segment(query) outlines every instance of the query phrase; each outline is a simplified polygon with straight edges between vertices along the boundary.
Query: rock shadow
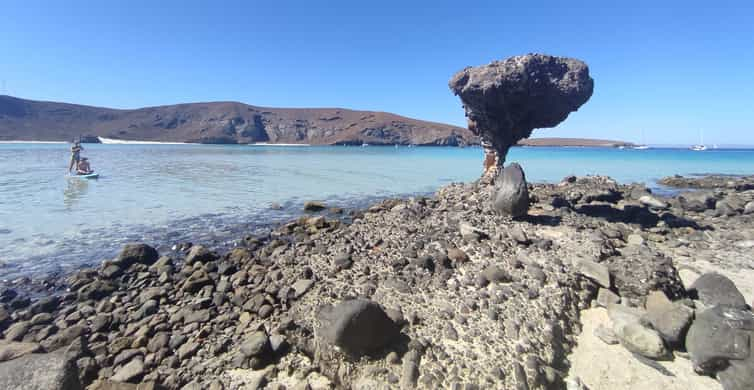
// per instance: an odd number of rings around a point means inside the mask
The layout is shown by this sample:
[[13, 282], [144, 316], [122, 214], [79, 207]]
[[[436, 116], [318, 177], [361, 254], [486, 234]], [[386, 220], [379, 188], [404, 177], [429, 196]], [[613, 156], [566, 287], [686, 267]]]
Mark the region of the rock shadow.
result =
[[[371, 360], [384, 360], [390, 352], [396, 352], [401, 358], [410, 350], [409, 343], [411, 342], [411, 338], [403, 332], [401, 332], [394, 341], [384, 348], [379, 350], [366, 353], [364, 356]], [[357, 361], [361, 358], [349, 355], [348, 357], [353, 361]]]
[[656, 226], [658, 222], [662, 220], [671, 228], [686, 227], [690, 227], [696, 230], [701, 230], [710, 229], [707, 227], [703, 227], [694, 221], [668, 213], [661, 215], [656, 214], [646, 207], [632, 206], [628, 205], [622, 210], [609, 205], [600, 204], [594, 205], [581, 205], [573, 210], [574, 212], [591, 217], [604, 219], [610, 222], [617, 223], [617, 222], [638, 224], [644, 229]]
[[513, 219], [517, 221], [522, 221], [530, 223], [534, 225], [551, 226], [556, 226], [560, 225], [562, 221], [562, 217], [558, 216], [550, 215], [527, 215]]

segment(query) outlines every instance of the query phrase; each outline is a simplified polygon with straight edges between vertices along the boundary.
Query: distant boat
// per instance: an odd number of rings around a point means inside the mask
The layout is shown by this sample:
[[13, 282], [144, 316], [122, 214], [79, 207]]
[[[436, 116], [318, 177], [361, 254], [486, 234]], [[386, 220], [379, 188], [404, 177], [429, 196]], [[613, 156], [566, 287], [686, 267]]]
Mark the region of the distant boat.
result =
[[370, 145], [368, 143], [364, 143], [360, 146], [363, 147], [367, 147]]
[[703, 131], [700, 131], [700, 143], [696, 145], [691, 146], [690, 149], [690, 150], [695, 151], [703, 151], [707, 150], [707, 148], [704, 144]]
[[646, 150], [650, 148], [648, 145], [646, 145], [644, 133], [644, 130], [642, 130], [642, 144], [632, 146], [631, 148], [635, 150]]

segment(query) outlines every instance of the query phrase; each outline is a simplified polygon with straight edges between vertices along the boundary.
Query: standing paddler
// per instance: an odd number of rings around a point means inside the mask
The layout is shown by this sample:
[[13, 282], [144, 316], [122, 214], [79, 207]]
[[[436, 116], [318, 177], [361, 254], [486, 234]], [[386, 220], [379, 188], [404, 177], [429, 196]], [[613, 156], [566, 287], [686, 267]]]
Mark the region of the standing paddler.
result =
[[76, 140], [71, 147], [71, 159], [69, 165], [69, 174], [73, 169], [74, 167], [78, 167], [78, 164], [80, 160], [80, 154], [83, 149], [83, 148], [80, 143], [80, 140]]

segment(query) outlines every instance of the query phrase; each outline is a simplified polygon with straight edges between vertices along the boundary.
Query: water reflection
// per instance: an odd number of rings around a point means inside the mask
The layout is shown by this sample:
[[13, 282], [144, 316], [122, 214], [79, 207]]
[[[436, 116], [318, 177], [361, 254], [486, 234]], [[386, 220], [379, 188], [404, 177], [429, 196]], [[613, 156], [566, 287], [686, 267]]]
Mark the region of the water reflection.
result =
[[67, 184], [63, 194], [64, 196], [64, 203], [66, 210], [70, 211], [86, 194], [88, 190], [89, 186], [89, 180], [84, 180], [76, 178], [67, 178]]

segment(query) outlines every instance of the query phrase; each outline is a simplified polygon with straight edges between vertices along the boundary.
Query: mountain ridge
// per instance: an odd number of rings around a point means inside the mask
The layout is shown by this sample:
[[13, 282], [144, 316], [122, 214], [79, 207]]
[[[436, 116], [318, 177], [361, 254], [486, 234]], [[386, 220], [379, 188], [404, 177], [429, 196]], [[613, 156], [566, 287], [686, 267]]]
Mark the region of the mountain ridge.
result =
[[29, 100], [0, 94], [0, 140], [68, 141], [83, 135], [92, 137], [96, 136], [126, 140], [175, 142], [237, 144], [264, 142], [273, 143], [342, 144], [402, 144], [460, 146], [478, 144], [478, 139], [468, 129], [440, 123], [419, 120], [385, 112], [356, 110], [337, 108], [278, 108], [255, 106], [233, 101], [186, 103], [129, 109], [117, 109], [58, 102]]
[[[170, 142], [229, 144], [266, 143], [324, 145], [360, 145], [365, 143], [375, 145], [418, 145], [457, 146], [479, 145], [479, 139], [466, 128], [434, 122], [420, 120], [386, 112], [331, 108], [278, 108], [258, 106], [232, 101], [184, 103], [127, 109], [120, 109], [60, 102], [31, 100], [0, 94], [0, 141], [69, 141], [83, 136], [85, 141], [98, 142], [97, 137], [131, 141]], [[574, 138], [531, 138], [520, 141], [519, 146], [570, 146], [603, 147], [632, 146], [631, 142]]]

